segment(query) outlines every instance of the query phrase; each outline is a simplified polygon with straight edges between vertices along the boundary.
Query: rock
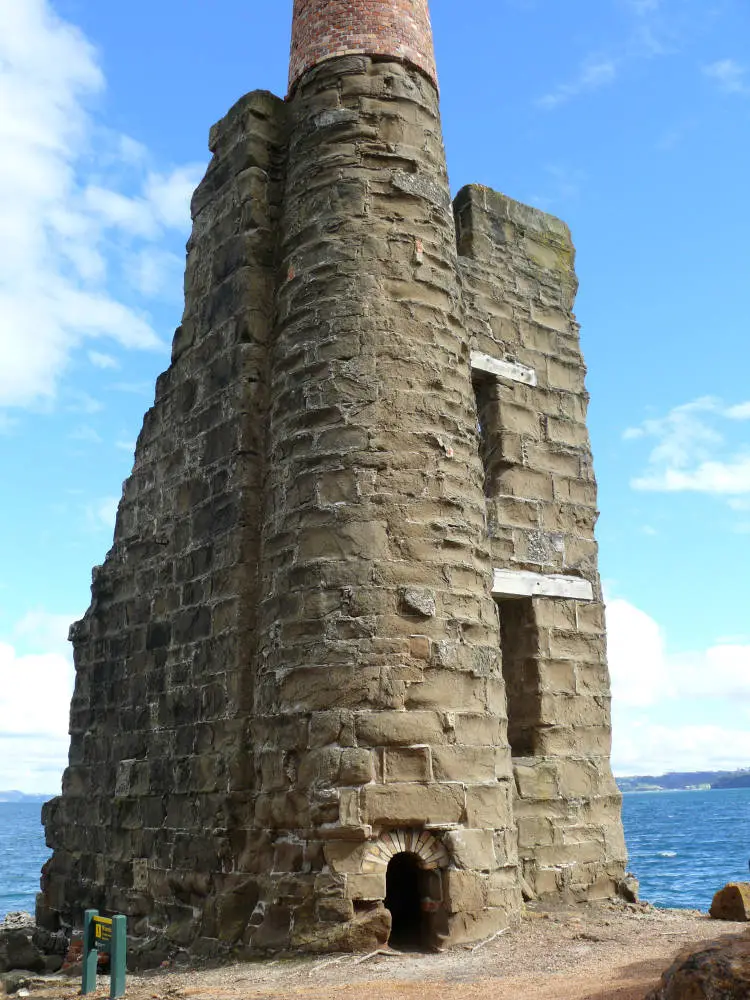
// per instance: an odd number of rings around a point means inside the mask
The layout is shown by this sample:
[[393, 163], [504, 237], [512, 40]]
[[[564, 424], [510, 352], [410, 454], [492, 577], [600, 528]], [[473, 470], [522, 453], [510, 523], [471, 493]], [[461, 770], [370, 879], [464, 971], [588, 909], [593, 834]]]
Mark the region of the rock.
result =
[[617, 890], [618, 896], [626, 902], [631, 903], [638, 903], [639, 881], [630, 873], [626, 873], [625, 877], [617, 884]]
[[0, 930], [9, 929], [19, 929], [29, 927], [34, 927], [35, 923], [34, 917], [30, 913], [22, 911], [16, 911], [7, 914], [4, 920], [0, 925]]
[[750, 883], [730, 883], [714, 895], [709, 912], [711, 917], [718, 920], [735, 921], [739, 922], [750, 921]]
[[415, 612], [425, 617], [434, 617], [437, 611], [435, 595], [433, 591], [413, 588], [405, 588], [402, 592], [402, 599], [405, 606], [408, 610]]
[[27, 989], [34, 979], [36, 975], [32, 972], [27, 970], [14, 970], [0, 975], [0, 986], [4, 990], [5, 994], [10, 995], [18, 994], [21, 990]]
[[36, 973], [46, 970], [44, 955], [34, 942], [35, 924], [33, 916], [26, 913], [10, 913], [0, 927], [0, 973], [16, 969], [29, 970]]
[[696, 952], [687, 949], [680, 953], [673, 964], [663, 975], [660, 984], [645, 1000], [747, 1000], [750, 995], [750, 935], [745, 934], [740, 937], [725, 937]]
[[319, 926], [311, 926], [296, 933], [294, 943], [296, 949], [321, 952], [362, 952], [369, 953], [385, 946], [389, 940], [392, 923], [391, 912], [381, 905], [361, 914], [356, 914], [352, 921], [323, 929]]

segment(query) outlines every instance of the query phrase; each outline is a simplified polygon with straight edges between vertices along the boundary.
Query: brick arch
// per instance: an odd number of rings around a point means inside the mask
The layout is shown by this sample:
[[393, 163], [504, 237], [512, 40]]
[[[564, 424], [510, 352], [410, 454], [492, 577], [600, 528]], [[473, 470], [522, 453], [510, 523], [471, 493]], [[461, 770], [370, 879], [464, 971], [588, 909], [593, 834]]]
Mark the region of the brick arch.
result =
[[366, 850], [363, 860], [363, 871], [373, 873], [384, 872], [393, 857], [401, 853], [409, 853], [418, 856], [424, 869], [431, 870], [447, 867], [450, 859], [447, 849], [435, 836], [425, 831], [413, 830], [396, 830], [384, 834]]

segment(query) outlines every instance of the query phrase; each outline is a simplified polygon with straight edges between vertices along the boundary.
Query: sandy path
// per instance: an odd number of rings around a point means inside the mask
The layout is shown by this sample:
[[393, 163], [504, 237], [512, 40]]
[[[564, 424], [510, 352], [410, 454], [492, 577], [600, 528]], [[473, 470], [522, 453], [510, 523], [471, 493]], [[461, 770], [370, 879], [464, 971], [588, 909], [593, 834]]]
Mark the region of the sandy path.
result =
[[[436, 955], [390, 954], [370, 957], [348, 956], [278, 960], [199, 971], [166, 970], [149, 976], [128, 978], [128, 1000], [324, 1000], [554, 1000], [642, 1000], [680, 948], [711, 940], [723, 934], [745, 932], [748, 925], [717, 923], [698, 913], [662, 910], [606, 905], [532, 915], [517, 929], [475, 950], [459, 948]], [[79, 983], [34, 983], [30, 996], [68, 1000], [78, 995]], [[107, 981], [102, 979], [98, 997], [107, 997]]]

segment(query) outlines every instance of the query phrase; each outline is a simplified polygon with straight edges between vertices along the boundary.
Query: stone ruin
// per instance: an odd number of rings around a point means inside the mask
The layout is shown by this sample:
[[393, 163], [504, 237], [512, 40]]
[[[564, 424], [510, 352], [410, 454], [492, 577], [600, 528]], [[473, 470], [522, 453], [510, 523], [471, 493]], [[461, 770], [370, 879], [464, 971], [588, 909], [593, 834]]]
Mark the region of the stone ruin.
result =
[[127, 914], [131, 942], [144, 966], [179, 951], [205, 957], [411, 945], [429, 948], [482, 939], [518, 922], [523, 899], [581, 901], [613, 898], [624, 891], [625, 853], [618, 792], [610, 770], [610, 690], [595, 536], [596, 490], [586, 418], [585, 370], [573, 308], [577, 286], [572, 239], [565, 223], [485, 187], [467, 186], [450, 202], [427, 0], [295, 0], [289, 96], [250, 92], [210, 131], [212, 162], [193, 199], [182, 324], [175, 334], [171, 367], [159, 377], [119, 508], [113, 547], [93, 575], [91, 607], [71, 631], [77, 675], [70, 717], [70, 758], [61, 795], [46, 805], [43, 818], [53, 855], [43, 871], [36, 921], [51, 932], [80, 925], [85, 907]]

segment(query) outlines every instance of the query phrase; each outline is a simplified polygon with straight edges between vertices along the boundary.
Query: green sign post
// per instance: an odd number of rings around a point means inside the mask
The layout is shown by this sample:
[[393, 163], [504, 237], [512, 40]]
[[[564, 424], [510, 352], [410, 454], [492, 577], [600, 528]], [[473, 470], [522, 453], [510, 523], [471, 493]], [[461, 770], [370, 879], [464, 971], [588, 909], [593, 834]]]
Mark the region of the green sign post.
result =
[[98, 955], [102, 952], [110, 954], [110, 999], [115, 1000], [125, 995], [126, 965], [126, 935], [127, 923], [125, 915], [119, 915], [109, 918], [99, 916], [98, 910], [85, 910], [83, 940], [84, 944], [82, 994], [86, 995], [95, 991]]

